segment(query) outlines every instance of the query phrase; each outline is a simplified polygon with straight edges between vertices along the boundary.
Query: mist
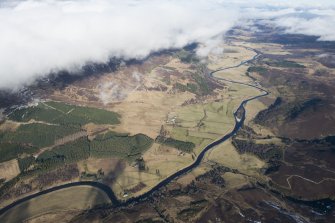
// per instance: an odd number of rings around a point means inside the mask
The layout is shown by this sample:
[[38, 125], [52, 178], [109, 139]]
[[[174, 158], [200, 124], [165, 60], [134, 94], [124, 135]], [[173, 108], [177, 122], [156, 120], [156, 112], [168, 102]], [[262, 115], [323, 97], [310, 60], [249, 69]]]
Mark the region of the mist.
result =
[[[15, 90], [32, 83], [37, 79], [64, 69], [74, 73], [82, 68], [84, 64], [89, 62], [104, 63], [112, 57], [127, 59], [141, 59], [156, 51], [173, 48], [180, 48], [188, 44], [198, 42], [200, 47], [197, 51], [199, 56], [204, 57], [223, 41], [225, 33], [236, 25], [247, 24], [247, 20], [259, 18], [268, 20], [276, 26], [285, 28], [286, 32], [320, 36], [320, 40], [335, 40], [335, 30], [330, 27], [329, 23], [335, 24], [335, 2], [326, 0], [313, 3], [305, 0], [291, 1], [256, 0], [252, 2], [244, 0], [235, 1], [225, 0], [128, 0], [119, 1], [109, 0], [57, 1], [53, 0], [39, 1], [0, 1], [0, 88]], [[305, 17], [301, 14], [314, 16]]]

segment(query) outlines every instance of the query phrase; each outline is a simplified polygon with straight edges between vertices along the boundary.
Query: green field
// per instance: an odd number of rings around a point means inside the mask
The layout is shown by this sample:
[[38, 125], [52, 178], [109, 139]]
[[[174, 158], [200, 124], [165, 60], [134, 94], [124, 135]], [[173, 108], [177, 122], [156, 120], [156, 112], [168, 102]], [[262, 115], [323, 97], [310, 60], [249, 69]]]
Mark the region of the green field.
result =
[[28, 170], [31, 166], [35, 164], [35, 157], [31, 156], [26, 156], [28, 157], [19, 158], [18, 161], [19, 167], [22, 173], [23, 172], [24, 172]]
[[79, 140], [62, 145], [54, 147], [52, 150], [48, 150], [44, 152], [36, 159], [32, 156], [27, 155], [24, 157], [18, 159], [19, 167], [23, 175], [29, 175], [41, 173], [45, 172], [63, 165], [73, 163], [85, 159], [87, 159], [90, 155], [89, 141], [84, 138], [79, 139]]
[[172, 137], [179, 140], [192, 142], [196, 144], [202, 141], [198, 139], [217, 139], [221, 135], [227, 132], [234, 124], [234, 118], [233, 113], [234, 109], [238, 106], [239, 100], [234, 100], [228, 99], [221, 102], [214, 102], [206, 104], [191, 105], [180, 108], [177, 112], [177, 117], [176, 122], [177, 126], [172, 129], [171, 134]]
[[264, 67], [256, 66], [252, 66], [254, 67], [249, 67], [247, 70], [248, 74], [250, 72], [256, 72], [261, 74], [265, 74], [268, 70]]
[[91, 156], [100, 158], [109, 157], [118, 157], [127, 159], [128, 161], [132, 161], [140, 157], [144, 151], [150, 148], [154, 140], [147, 136], [142, 134], [138, 134], [133, 136], [123, 135], [112, 133], [107, 133], [96, 138], [90, 142], [90, 149]]
[[171, 137], [178, 140], [191, 142], [197, 145], [201, 144], [202, 140], [203, 142], [202, 135], [198, 136], [192, 133], [195, 133], [193, 132], [199, 133], [196, 131], [190, 131], [186, 128], [182, 127], [174, 127], [171, 132]]
[[266, 61], [265, 63], [270, 66], [276, 67], [291, 68], [305, 68], [305, 66], [300, 64], [293, 61], [283, 60], [269, 60], [271, 61]]
[[50, 150], [43, 152], [36, 160], [30, 156], [18, 159], [20, 169], [23, 173], [27, 173], [31, 174], [35, 173], [44, 172], [62, 165], [78, 162], [78, 161], [88, 159], [89, 157], [102, 158], [117, 157], [125, 159], [129, 162], [132, 162], [141, 157], [145, 151], [151, 147], [153, 143], [153, 139], [143, 134], [139, 134], [132, 136], [128, 136], [128, 134], [123, 134], [108, 132], [108, 133], [99, 135], [94, 140], [90, 141], [86, 138], [82, 138], [72, 142], [63, 145], [57, 146]]
[[5, 132], [2, 138], [2, 142], [25, 144], [37, 147], [43, 147], [53, 145], [54, 141], [63, 137], [74, 133], [79, 131], [79, 129], [73, 127], [67, 126], [48, 125], [44, 124], [36, 123], [31, 123], [33, 124], [22, 125], [14, 132]]
[[6, 161], [15, 158], [17, 158], [21, 155], [28, 154], [32, 154], [38, 151], [40, 148], [48, 146], [53, 145], [56, 140], [79, 131], [80, 130], [73, 127], [67, 126], [63, 126], [49, 125], [37, 123], [31, 123], [33, 124], [20, 125], [18, 129], [14, 132], [2, 132], [0, 135], [0, 162]]
[[33, 119], [37, 121], [41, 121], [49, 123], [64, 125], [84, 125], [89, 123], [102, 124], [118, 124], [120, 123], [119, 119], [120, 117], [117, 113], [101, 109], [96, 108], [76, 106], [63, 103], [50, 101], [51, 102], [40, 103], [36, 106], [26, 108], [18, 109], [8, 116], [12, 120], [20, 122], [26, 122]]
[[[49, 101], [51, 102], [40, 103], [36, 106], [19, 109], [10, 114], [8, 118], [11, 120], [19, 122], [28, 122], [32, 120], [38, 121], [41, 123], [23, 123], [14, 131], [0, 132], [0, 162], [8, 161], [8, 160], [22, 156], [30, 155], [38, 151], [38, 149], [54, 145], [55, 141], [62, 138], [78, 132], [81, 130], [81, 126], [88, 123], [103, 124], [118, 124], [120, 116], [116, 113], [100, 109], [87, 107], [83, 107], [57, 102]], [[75, 155], [68, 155], [70, 156], [70, 160], [74, 159]]]
[[181, 151], [189, 153], [192, 152], [195, 147], [195, 144], [191, 142], [189, 142], [178, 140], [171, 138], [166, 138], [159, 136], [156, 138], [156, 142], [160, 143], [161, 144], [169, 146], [177, 149]]
[[39, 150], [35, 147], [26, 145], [22, 145], [15, 143], [2, 142], [2, 140], [1, 139], [0, 148], [0, 162], [4, 162], [18, 157], [19, 154], [31, 154], [37, 151]]
[[46, 151], [39, 156], [37, 160], [37, 161], [41, 163], [52, 162], [56, 162], [69, 163], [76, 162], [81, 160], [86, 159], [90, 156], [90, 151], [89, 142], [86, 138], [82, 138], [78, 140], [77, 141], [58, 146], [49, 151]]

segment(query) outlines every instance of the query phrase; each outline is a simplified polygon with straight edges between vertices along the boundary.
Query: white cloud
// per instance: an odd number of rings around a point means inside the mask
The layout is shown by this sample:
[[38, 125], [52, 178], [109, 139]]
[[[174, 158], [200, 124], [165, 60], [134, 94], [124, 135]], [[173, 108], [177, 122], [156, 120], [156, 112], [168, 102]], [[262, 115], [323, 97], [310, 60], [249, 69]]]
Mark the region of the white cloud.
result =
[[302, 16], [292, 15], [278, 18], [271, 23], [281, 27], [285, 28], [287, 33], [297, 34], [301, 34], [319, 36], [319, 41], [335, 41], [335, 29], [331, 28], [335, 25], [335, 10], [333, 10], [333, 15], [326, 15], [321, 11], [322, 14], [310, 14], [310, 16]]
[[280, 1], [268, 0], [256, 0], [252, 4], [248, 4], [243, 0], [241, 0], [237, 3], [240, 7], [240, 12], [243, 18], [238, 24], [247, 28], [251, 24], [247, 22], [253, 19], [261, 19], [263, 23], [272, 25], [275, 27], [283, 27], [286, 33], [310, 35], [319, 36], [319, 41], [335, 41], [335, 29], [331, 28], [335, 25], [335, 0], [321, 0], [317, 2], [306, 0], [298, 0], [294, 1], [284, 0]]
[[204, 56], [210, 51], [216, 48], [224, 33], [236, 24], [248, 24], [249, 19], [264, 19], [277, 26], [285, 27], [287, 32], [311, 35], [319, 35], [321, 40], [335, 40], [335, 31], [332, 27], [335, 23], [335, 0], [321, 0], [317, 2], [308, 0], [256, 0], [252, 1], [246, 0], [97, 0], [66, 0], [60, 1], [52, 0], [0, 1], [0, 88], [18, 88], [26, 84], [32, 83], [36, 78], [45, 76], [52, 71], [63, 69], [74, 70], [79, 69], [87, 62], [105, 62], [111, 57], [136, 58], [142, 58], [154, 51], [171, 48], [178, 48], [193, 42], [199, 42], [201, 47], [196, 51], [200, 56]]
[[247, 0], [220, 0], [218, 1], [232, 4], [237, 5], [242, 8], [262, 7], [273, 8], [324, 8], [335, 7], [335, 3], [334, 0], [320, 0], [316, 1], [312, 0], [251, 0], [253, 1]]
[[113, 102], [117, 102], [126, 98], [128, 92], [122, 87], [117, 84], [115, 84], [111, 82], [105, 82], [107, 83], [102, 83], [99, 87], [99, 94], [98, 96], [100, 100], [101, 101], [106, 105], [109, 103]]
[[233, 26], [238, 14], [234, 10], [229, 9], [214, 1], [196, 0], [198, 1], [172, 0], [168, 1], [142, 0], [109, 1], [105, 0], [95, 1], [49, 1], [26, 1], [0, 8], [0, 88], [9, 87], [17, 87], [30, 83], [36, 78], [47, 74], [51, 71], [55, 71], [66, 68], [71, 70], [80, 68], [86, 61], [105, 62], [111, 56], [127, 58], [141, 58], [147, 56], [150, 52], [170, 48], [179, 48], [196, 41], [203, 43], [211, 42]]

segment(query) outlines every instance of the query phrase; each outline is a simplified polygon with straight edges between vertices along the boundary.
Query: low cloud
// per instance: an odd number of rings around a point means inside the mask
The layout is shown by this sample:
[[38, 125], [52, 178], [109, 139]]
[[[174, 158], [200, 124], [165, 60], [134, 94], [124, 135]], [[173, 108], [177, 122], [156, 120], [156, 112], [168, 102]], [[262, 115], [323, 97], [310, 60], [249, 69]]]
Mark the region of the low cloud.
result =
[[154, 51], [171, 48], [179, 48], [193, 42], [212, 43], [214, 39], [221, 38], [223, 34], [233, 26], [237, 18], [238, 13], [215, 1], [196, 0], [198, 1], [176, 0], [165, 1], [146, 0], [134, 1], [136, 0], [112, 1], [103, 0], [97, 1], [24, 1], [16, 4], [4, 5], [0, 10], [0, 88], [17, 87], [30, 83], [38, 77], [63, 69], [74, 70], [79, 69], [85, 62], [106, 62], [110, 57], [133, 58], [142, 58]]
[[286, 17], [282, 17], [275, 20], [273, 23], [277, 26], [285, 28], [286, 33], [297, 34], [303, 34], [308, 35], [319, 36], [318, 40], [323, 41], [335, 41], [335, 29], [331, 28], [335, 23], [335, 10], [333, 10], [333, 15], [328, 15], [306, 14], [310, 16], [304, 16], [290, 15]]
[[309, 0], [299, 0], [295, 1], [287, 0], [257, 0], [253, 1], [241, 0], [125, 0], [84, 0], [80, 1], [70, 0], [64, 1], [48, 0], [42, 1], [31, 0], [27, 1], [0, 1], [0, 88], [17, 89], [32, 82], [37, 79], [53, 72], [66, 69], [72, 71], [79, 70], [86, 62], [106, 62], [110, 57], [131, 58], [143, 58], [152, 52], [164, 49], [179, 48], [194, 42], [198, 42], [200, 47], [197, 52], [199, 56], [205, 56], [221, 42], [223, 34], [235, 25], [249, 25], [248, 21], [255, 19], [263, 19], [276, 26], [284, 27], [287, 32], [321, 36], [319, 40], [335, 40], [335, 30], [331, 28], [335, 21], [335, 2], [331, 0], [321, 0], [316, 3]]
[[98, 85], [99, 93], [98, 98], [102, 101], [104, 105], [107, 105], [108, 103], [121, 101], [122, 100], [127, 97], [127, 91], [125, 91], [125, 89], [117, 84], [115, 84], [111, 82], [106, 82], [108, 83], [104, 83], [99, 86]]
[[253, 19], [259, 19], [263, 20], [262, 23], [269, 24], [275, 27], [280, 27], [284, 29], [286, 33], [295, 34], [300, 34], [318, 36], [320, 41], [335, 41], [335, 29], [330, 28], [335, 25], [335, 1], [331, 0], [321, 0], [317, 2], [306, 0], [287, 1], [285, 0], [279, 1], [267, 0], [269, 1], [255, 0], [255, 6], [251, 7], [246, 4], [240, 4], [243, 17], [241, 25], [245, 25], [246, 21]]

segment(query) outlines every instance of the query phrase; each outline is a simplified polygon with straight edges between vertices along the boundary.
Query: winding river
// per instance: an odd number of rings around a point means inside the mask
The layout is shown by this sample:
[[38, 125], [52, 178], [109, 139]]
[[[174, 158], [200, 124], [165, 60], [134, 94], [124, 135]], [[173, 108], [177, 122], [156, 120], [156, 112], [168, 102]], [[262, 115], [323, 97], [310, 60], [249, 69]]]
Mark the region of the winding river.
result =
[[[229, 67], [221, 68], [210, 73], [209, 72], [209, 76], [215, 79], [223, 81], [247, 86], [260, 90], [262, 93], [259, 95], [243, 100], [239, 106], [234, 113], [235, 121], [235, 125], [232, 131], [221, 138], [217, 140], [206, 146], [196, 158], [196, 159], [193, 163], [169, 176], [160, 182], [148, 191], [141, 195], [137, 197], [130, 198], [124, 201], [117, 198], [111, 188], [108, 186], [98, 182], [87, 181], [75, 182], [66, 184], [59, 186], [54, 187], [28, 196], [18, 200], [5, 207], [0, 210], [0, 215], [2, 215], [6, 212], [20, 204], [29, 200], [55, 191], [60, 190], [67, 188], [79, 186], [91, 186], [99, 189], [105, 192], [108, 196], [112, 203], [115, 207], [124, 206], [134, 203], [139, 202], [144, 200], [157, 191], [168, 184], [172, 181], [181, 176], [188, 173], [198, 166], [199, 166], [205, 155], [209, 150], [231, 138], [242, 126], [245, 120], [246, 113], [245, 106], [248, 102], [267, 95], [270, 93], [257, 85], [249, 84], [241, 82], [230, 80], [224, 78], [216, 77], [215, 73], [226, 70], [239, 67], [254, 60], [258, 58], [261, 52], [251, 48], [246, 48], [255, 52], [256, 54], [253, 58], [241, 62], [237, 65]], [[238, 114], [243, 116], [238, 118]]]

